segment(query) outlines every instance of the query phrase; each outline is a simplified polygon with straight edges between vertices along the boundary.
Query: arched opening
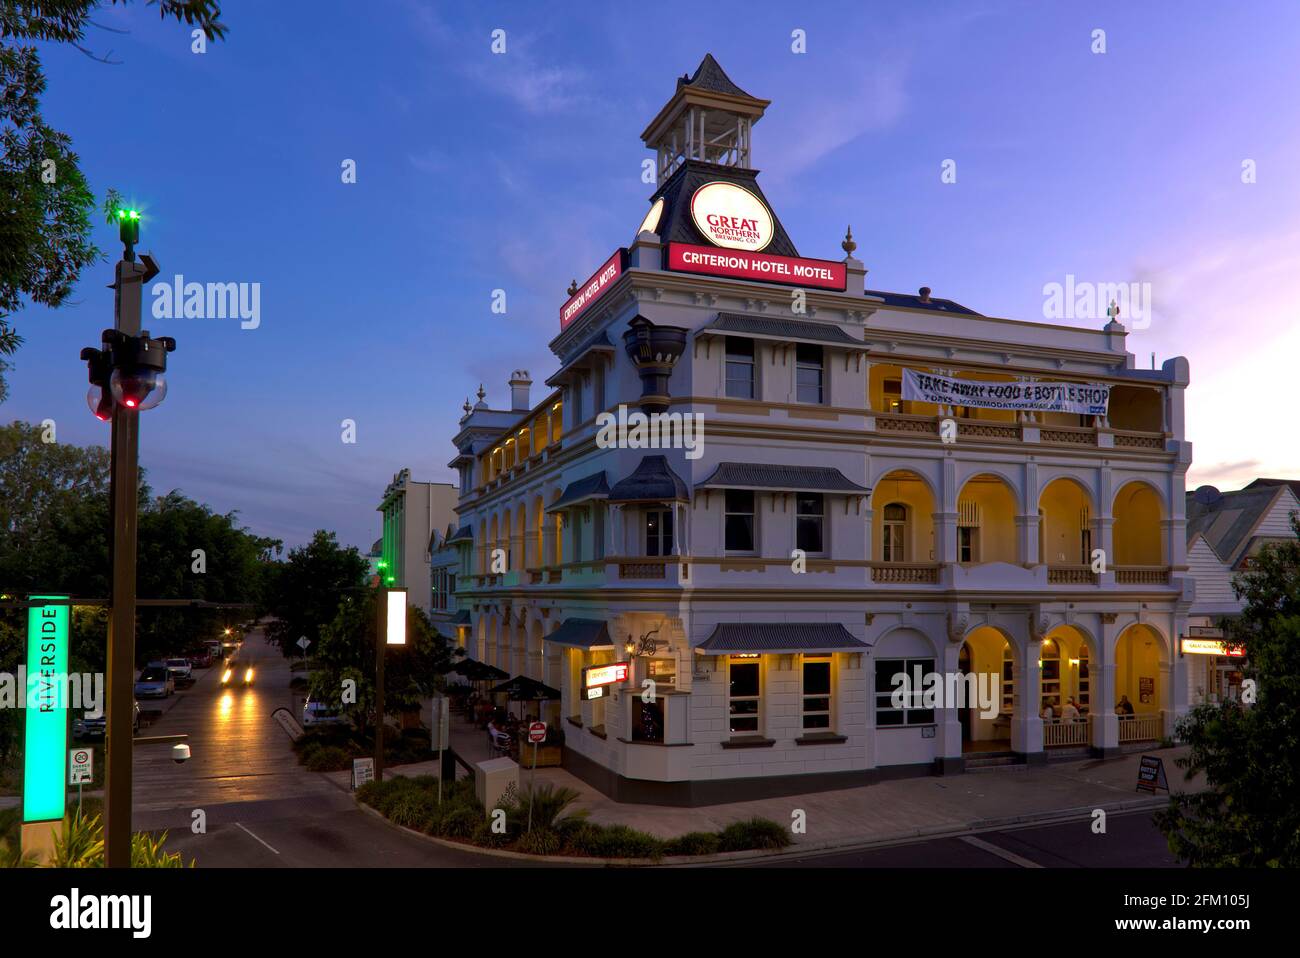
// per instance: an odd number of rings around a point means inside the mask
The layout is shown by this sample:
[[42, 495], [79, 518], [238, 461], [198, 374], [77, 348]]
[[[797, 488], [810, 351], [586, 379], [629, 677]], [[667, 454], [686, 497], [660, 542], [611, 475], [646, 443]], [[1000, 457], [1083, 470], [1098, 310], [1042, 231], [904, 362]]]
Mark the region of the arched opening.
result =
[[1017, 510], [1015, 492], [1000, 476], [985, 473], [972, 477], [962, 486], [958, 496], [957, 545], [957, 562], [965, 564], [977, 564], [999, 562], [1018, 563], [1018, 547], [1015, 521]]
[[[527, 512], [526, 503], [520, 503], [517, 510], [516, 534], [514, 538], [516, 554], [511, 557], [517, 560], [519, 570], [528, 567], [527, 543], [528, 539], [527, 532]], [[513, 563], [509, 566], [513, 571], [516, 567]]]
[[500, 530], [498, 517], [494, 514], [490, 519], [489, 534], [485, 568], [483, 570], [485, 574], [492, 574], [495, 566], [494, 556], [500, 547]]
[[1121, 744], [1159, 740], [1163, 733], [1162, 710], [1166, 708], [1167, 683], [1165, 675], [1166, 659], [1164, 640], [1151, 626], [1135, 623], [1123, 631], [1116, 641], [1115, 662], [1115, 711], [1119, 718], [1119, 740]]
[[974, 681], [963, 677], [963, 686], [969, 690], [966, 702], [959, 706], [963, 753], [1009, 752], [1011, 748], [1011, 719], [1014, 707], [1016, 671], [1012, 646], [1003, 634], [993, 627], [981, 626], [968, 633], [959, 654], [959, 671], [963, 676], [975, 675]]
[[1038, 508], [1040, 518], [1038, 562], [1053, 567], [1090, 567], [1093, 547], [1092, 524], [1093, 509], [1091, 496], [1081, 484], [1071, 478], [1057, 478], [1046, 484], [1039, 497]]
[[544, 538], [545, 516], [542, 496], [537, 496], [533, 503], [534, 541], [530, 568], [538, 569], [546, 564], [546, 558], [544, 550]]
[[887, 474], [878, 481], [872, 494], [873, 522], [873, 554], [880, 563], [935, 563], [934, 544], [934, 499], [927, 484], [917, 474], [904, 470], [897, 470]]
[[513, 528], [511, 510], [505, 509], [502, 516], [500, 539], [498, 546], [504, 554], [504, 572], [508, 572], [514, 569], [512, 551], [512, 536]]
[[1164, 515], [1163, 502], [1154, 489], [1144, 482], [1134, 481], [1123, 486], [1116, 494], [1113, 507], [1113, 564], [1117, 567], [1162, 567], [1164, 563], [1164, 545], [1162, 531]]

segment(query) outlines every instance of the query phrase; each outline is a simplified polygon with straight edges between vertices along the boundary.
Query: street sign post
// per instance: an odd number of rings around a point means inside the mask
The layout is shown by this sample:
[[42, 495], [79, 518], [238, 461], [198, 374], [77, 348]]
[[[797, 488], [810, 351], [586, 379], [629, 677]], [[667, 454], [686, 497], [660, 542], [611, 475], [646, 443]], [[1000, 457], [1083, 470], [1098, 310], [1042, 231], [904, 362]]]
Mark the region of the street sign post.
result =
[[545, 740], [547, 728], [546, 723], [539, 721], [533, 721], [528, 728], [528, 738], [534, 747], [534, 751], [529, 799], [528, 829], [531, 833], [531, 824], [533, 804], [535, 796], [536, 774], [538, 759], [538, 750], [541, 742]]
[[78, 814], [80, 814], [82, 806], [82, 784], [93, 781], [93, 750], [86, 748], [74, 748], [69, 751], [69, 784], [75, 784], [78, 788]]
[[365, 784], [374, 780], [375, 776], [375, 762], [373, 758], [354, 758], [352, 770], [352, 789], [356, 790]]
[[305, 656], [306, 651], [311, 642], [303, 635], [296, 643], [300, 648]]

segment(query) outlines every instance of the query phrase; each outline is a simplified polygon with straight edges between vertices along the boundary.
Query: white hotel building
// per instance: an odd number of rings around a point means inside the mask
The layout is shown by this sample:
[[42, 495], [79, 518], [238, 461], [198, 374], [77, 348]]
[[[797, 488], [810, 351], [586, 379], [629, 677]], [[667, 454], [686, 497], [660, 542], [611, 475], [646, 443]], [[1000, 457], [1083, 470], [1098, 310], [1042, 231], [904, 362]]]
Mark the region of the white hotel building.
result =
[[[1120, 321], [1096, 330], [990, 317], [946, 299], [872, 291], [850, 237], [837, 261], [804, 260], [766, 202], [751, 165], [750, 130], [769, 104], [738, 89], [710, 56], [676, 90], [642, 135], [658, 158], [659, 181], [641, 231], [566, 302], [552, 347], [559, 364], [537, 401], [526, 372], [515, 371], [509, 410], [467, 405], [455, 440], [460, 478], [457, 595], [471, 656], [561, 690], [545, 716], [565, 730], [564, 766], [620, 800], [689, 805], [866, 783], [891, 775], [957, 773], [974, 763], [1044, 762], [1055, 756], [1114, 753], [1169, 737], [1189, 700], [1190, 659], [1178, 651], [1196, 589], [1188, 574], [1184, 479], [1192, 454], [1183, 432], [1187, 360], [1171, 359], [1159, 370], [1137, 370]], [[906, 369], [981, 384], [1061, 383], [1105, 386], [1109, 402], [1099, 414], [919, 401], [904, 384]], [[703, 416], [705, 440], [699, 449], [607, 447], [598, 441], [597, 414], [623, 407]], [[893, 708], [891, 677], [915, 670], [986, 673], [996, 693], [993, 718], [962, 707]], [[586, 690], [586, 667], [630, 661], [630, 679]], [[1082, 717], [1075, 722], [1041, 717], [1074, 698]], [[640, 694], [647, 678], [655, 680], [654, 704]], [[1122, 696], [1132, 705], [1132, 717], [1115, 714]]]

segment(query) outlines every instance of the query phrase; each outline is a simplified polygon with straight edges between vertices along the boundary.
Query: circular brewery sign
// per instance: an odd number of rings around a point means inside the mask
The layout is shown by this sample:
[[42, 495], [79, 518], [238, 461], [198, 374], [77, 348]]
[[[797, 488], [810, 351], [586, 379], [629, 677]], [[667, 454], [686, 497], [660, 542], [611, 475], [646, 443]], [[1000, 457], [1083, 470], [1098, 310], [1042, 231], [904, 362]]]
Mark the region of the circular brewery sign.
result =
[[759, 198], [744, 188], [725, 181], [713, 181], [702, 186], [694, 193], [691, 203], [692, 218], [701, 235], [707, 240], [718, 246], [755, 252], [761, 251], [771, 242], [774, 232], [774, 221], [770, 212]]

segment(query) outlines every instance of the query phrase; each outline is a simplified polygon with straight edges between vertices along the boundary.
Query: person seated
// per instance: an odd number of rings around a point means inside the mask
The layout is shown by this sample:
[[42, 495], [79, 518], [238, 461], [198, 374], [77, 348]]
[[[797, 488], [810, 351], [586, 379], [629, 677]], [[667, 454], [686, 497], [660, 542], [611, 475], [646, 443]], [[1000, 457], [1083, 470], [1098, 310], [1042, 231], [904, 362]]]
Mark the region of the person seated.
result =
[[1054, 719], [1054, 711], [1051, 703], [1049, 700], [1044, 706], [1041, 713], [1042, 718], [1049, 721]]
[[1122, 717], [1132, 717], [1134, 714], [1134, 708], [1131, 702], [1128, 700], [1127, 695], [1121, 695], [1120, 700], [1115, 709], [1115, 713]]
[[1062, 716], [1066, 721], [1074, 721], [1079, 719], [1080, 715], [1078, 707], [1074, 697], [1069, 697], [1063, 711]]

